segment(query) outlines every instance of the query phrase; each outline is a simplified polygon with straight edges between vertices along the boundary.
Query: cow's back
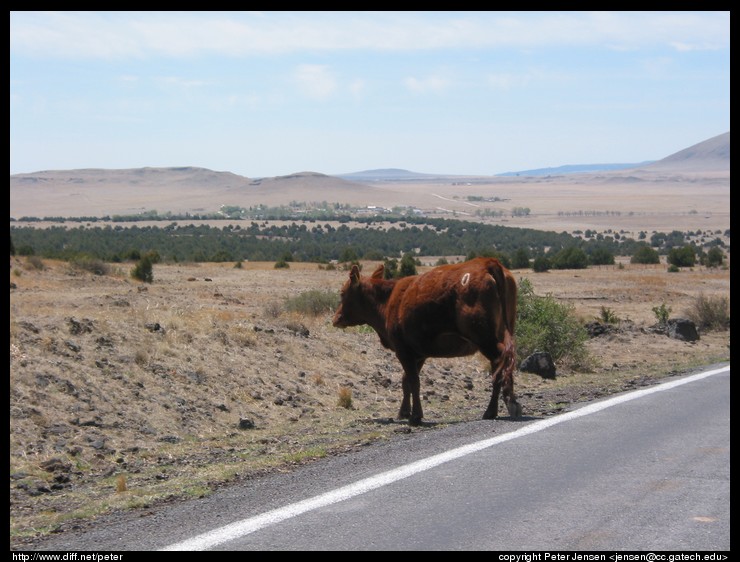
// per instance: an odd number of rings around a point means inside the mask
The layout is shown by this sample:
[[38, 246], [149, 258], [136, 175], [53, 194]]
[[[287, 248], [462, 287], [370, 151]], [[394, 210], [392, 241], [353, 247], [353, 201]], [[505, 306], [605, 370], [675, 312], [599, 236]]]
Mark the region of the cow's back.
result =
[[494, 340], [503, 341], [506, 332], [513, 333], [516, 311], [516, 284], [512, 275], [494, 258], [479, 258], [462, 263], [440, 266], [422, 275], [400, 279], [389, 301], [387, 320], [388, 332], [395, 343], [393, 347], [406, 345], [427, 356], [459, 356], [472, 354], [482, 344]]

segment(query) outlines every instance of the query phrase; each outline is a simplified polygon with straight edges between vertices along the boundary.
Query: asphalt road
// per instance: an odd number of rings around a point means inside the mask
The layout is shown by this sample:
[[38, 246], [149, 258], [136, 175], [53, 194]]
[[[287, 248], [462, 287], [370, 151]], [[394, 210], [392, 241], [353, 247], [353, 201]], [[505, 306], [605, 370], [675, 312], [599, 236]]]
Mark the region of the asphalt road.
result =
[[362, 451], [320, 461], [290, 473], [270, 476], [225, 489], [205, 498], [160, 508], [141, 515], [122, 514], [104, 519], [94, 531], [56, 537], [43, 544], [43, 549], [112, 551], [129, 550], [360, 550], [615, 551], [730, 551], [730, 367], [719, 365], [700, 374], [671, 378], [666, 383], [619, 395], [547, 419], [476, 421], [434, 431], [416, 432], [388, 443], [368, 446]]

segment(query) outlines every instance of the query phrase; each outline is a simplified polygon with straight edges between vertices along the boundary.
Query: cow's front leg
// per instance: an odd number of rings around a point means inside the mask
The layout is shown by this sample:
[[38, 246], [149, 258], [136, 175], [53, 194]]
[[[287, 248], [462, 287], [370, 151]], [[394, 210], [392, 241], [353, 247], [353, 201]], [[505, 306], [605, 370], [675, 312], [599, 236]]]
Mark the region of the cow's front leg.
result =
[[409, 419], [409, 425], [419, 425], [423, 417], [423, 412], [420, 397], [420, 385], [419, 372], [424, 363], [424, 359], [402, 358], [401, 361], [404, 371], [402, 382], [403, 393], [403, 397], [399, 413], [399, 419]]
[[398, 415], [398, 419], [409, 419], [411, 416], [411, 403], [410, 398], [411, 394], [409, 380], [408, 376], [404, 373], [402, 380], [402, 384], [403, 396], [401, 404]]

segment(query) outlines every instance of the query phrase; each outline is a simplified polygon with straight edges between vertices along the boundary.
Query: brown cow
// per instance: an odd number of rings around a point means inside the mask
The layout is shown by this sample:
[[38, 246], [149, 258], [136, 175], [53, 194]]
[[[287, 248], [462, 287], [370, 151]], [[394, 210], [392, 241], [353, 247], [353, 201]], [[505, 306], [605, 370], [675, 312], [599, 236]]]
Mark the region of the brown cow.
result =
[[384, 281], [382, 264], [368, 277], [362, 277], [358, 267], [354, 265], [341, 291], [341, 301], [333, 320], [334, 326], [342, 328], [365, 324], [370, 325], [377, 333], [383, 346], [395, 352], [404, 370], [402, 382], [403, 396], [398, 418], [408, 418], [411, 424], [419, 424], [423, 416], [419, 393], [420, 387], [419, 372], [428, 357], [459, 357], [471, 355], [479, 351], [490, 361], [493, 386], [491, 398], [483, 419], [497, 418], [499, 393], [503, 387], [503, 399], [512, 417], [520, 417], [522, 409], [513, 392], [513, 373], [515, 365], [515, 346], [513, 338], [516, 316], [517, 288], [514, 276], [496, 258], [478, 258], [459, 264], [440, 266], [424, 274]]

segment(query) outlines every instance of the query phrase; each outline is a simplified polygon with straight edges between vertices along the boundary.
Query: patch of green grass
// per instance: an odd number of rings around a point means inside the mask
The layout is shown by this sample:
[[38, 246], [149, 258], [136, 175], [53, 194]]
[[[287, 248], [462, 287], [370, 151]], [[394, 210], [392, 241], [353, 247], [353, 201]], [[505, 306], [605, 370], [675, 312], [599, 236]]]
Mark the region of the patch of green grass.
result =
[[285, 309], [289, 312], [294, 312], [310, 316], [320, 316], [320, 315], [333, 312], [339, 306], [339, 296], [336, 291], [324, 290], [308, 290], [294, 297], [287, 298], [285, 302]]
[[309, 460], [327, 457], [327, 451], [325, 447], [321, 446], [317, 446], [302, 450], [296, 451], [283, 455], [283, 460], [288, 463], [300, 463]]

